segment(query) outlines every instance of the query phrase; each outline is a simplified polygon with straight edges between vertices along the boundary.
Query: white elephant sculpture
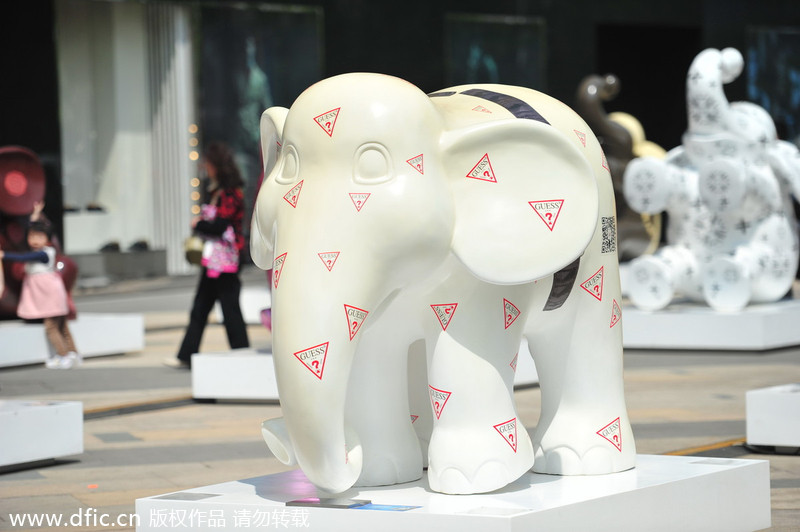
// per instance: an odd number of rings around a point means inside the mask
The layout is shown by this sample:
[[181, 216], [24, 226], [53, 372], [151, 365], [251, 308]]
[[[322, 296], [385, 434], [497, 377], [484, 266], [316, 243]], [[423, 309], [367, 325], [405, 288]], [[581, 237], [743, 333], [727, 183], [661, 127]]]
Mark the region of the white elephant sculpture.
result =
[[[387, 485], [420, 479], [427, 463], [430, 489], [448, 494], [496, 491], [530, 470], [555, 474], [603, 474], [634, 468], [635, 448], [623, 394], [620, 292], [612, 184], [600, 146], [585, 123], [565, 105], [537, 91], [500, 85], [462, 86], [427, 95], [408, 82], [385, 75], [358, 73], [332, 77], [314, 85], [300, 95], [290, 110], [270, 107], [262, 116], [262, 145], [267, 167], [253, 217], [252, 252], [256, 265], [273, 271], [273, 354], [284, 418], [264, 422], [263, 434], [272, 452], [286, 464], [297, 463], [312, 482], [326, 492], [339, 493], [355, 485]], [[527, 337], [541, 382], [542, 414], [532, 441], [517, 415], [512, 391], [518, 351], [523, 334]]]
[[633, 304], [645, 310], [656, 310], [666, 307], [679, 295], [708, 305], [717, 311], [739, 311], [750, 303], [775, 302], [789, 292], [798, 268], [798, 238], [791, 196], [800, 197], [800, 155], [794, 145], [777, 139], [774, 123], [763, 108], [748, 102], [728, 103], [722, 86], [737, 78], [743, 68], [743, 58], [737, 50], [729, 48], [722, 50], [706, 49], [695, 58], [687, 75], [688, 130], [683, 137], [683, 144], [669, 152], [666, 159], [640, 158], [631, 162], [625, 172], [623, 189], [627, 202], [640, 213], [653, 214], [665, 211], [668, 216], [666, 243], [654, 255], [640, 257], [631, 262], [627, 292]]

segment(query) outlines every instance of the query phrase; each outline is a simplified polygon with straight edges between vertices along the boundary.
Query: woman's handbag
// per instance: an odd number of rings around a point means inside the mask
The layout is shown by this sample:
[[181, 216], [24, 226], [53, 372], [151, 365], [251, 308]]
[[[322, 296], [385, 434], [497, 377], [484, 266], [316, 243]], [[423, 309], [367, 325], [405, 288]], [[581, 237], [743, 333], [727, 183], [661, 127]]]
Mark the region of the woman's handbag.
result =
[[187, 262], [194, 265], [201, 265], [204, 245], [203, 239], [196, 235], [192, 235], [184, 240], [184, 249]]

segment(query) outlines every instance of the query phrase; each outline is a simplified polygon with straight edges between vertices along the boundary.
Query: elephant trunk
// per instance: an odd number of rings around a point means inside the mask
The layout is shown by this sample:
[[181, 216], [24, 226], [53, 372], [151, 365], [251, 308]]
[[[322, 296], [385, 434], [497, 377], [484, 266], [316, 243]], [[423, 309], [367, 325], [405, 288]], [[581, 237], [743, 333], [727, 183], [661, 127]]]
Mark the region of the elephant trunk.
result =
[[272, 420], [263, 426], [265, 439], [273, 452], [284, 463], [291, 464], [295, 459], [311, 482], [328, 493], [340, 493], [350, 488], [360, 476], [363, 462], [360, 441], [357, 434], [345, 424], [346, 399], [351, 368], [359, 338], [360, 327], [369, 313], [360, 309], [371, 308], [359, 294], [364, 292], [360, 288], [369, 283], [347, 282], [340, 276], [335, 282], [323, 282], [328, 278], [305, 274], [294, 258], [303, 254], [289, 251], [283, 271], [278, 277], [278, 285], [273, 292], [273, 355], [283, 415], [283, 421]]
[[740, 52], [733, 48], [726, 48], [722, 50], [707, 49], [698, 54], [691, 65], [687, 77], [687, 100], [689, 132], [697, 134], [713, 134], [727, 128], [730, 117], [730, 106], [724, 91], [724, 85], [736, 79], [743, 69], [744, 61]]

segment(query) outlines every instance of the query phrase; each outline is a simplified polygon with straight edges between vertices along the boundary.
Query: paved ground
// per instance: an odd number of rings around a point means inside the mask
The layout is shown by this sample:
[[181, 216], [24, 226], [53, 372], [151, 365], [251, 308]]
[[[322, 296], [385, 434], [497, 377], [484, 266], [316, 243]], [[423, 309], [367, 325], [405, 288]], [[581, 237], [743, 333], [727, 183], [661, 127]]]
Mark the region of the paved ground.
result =
[[[80, 312], [140, 312], [145, 314], [146, 344], [143, 352], [88, 359], [80, 369], [60, 372], [37, 366], [0, 370], [0, 399], [48, 399], [84, 401], [84, 454], [37, 467], [0, 474], [0, 530], [23, 530], [10, 524], [10, 513], [55, 513], [68, 517], [89, 507], [115, 518], [132, 512], [137, 498], [286, 470], [271, 456], [260, 437], [260, 422], [280, 415], [280, 406], [267, 404], [213, 404], [192, 402], [190, 372], [163, 367], [162, 360], [175, 354], [187, 316], [195, 281], [193, 277], [121, 283], [93, 293], [87, 290], [75, 298]], [[639, 454], [671, 453], [770, 460], [771, 470], [772, 529], [778, 531], [800, 531], [800, 455], [752, 454], [743, 444], [745, 433], [745, 394], [747, 390], [800, 381], [800, 347], [760, 353], [626, 351], [625, 355], [627, 400]], [[520, 418], [528, 428], [535, 426], [539, 411], [539, 390], [534, 388], [517, 392]], [[207, 330], [202, 350], [227, 349], [223, 327], [213, 323]], [[249, 327], [253, 347], [267, 347], [270, 343], [269, 333], [259, 325]], [[245, 275], [245, 284], [263, 283], [263, 274], [252, 270]], [[123, 526], [111, 528], [89, 527], [85, 530], [129, 530]]]

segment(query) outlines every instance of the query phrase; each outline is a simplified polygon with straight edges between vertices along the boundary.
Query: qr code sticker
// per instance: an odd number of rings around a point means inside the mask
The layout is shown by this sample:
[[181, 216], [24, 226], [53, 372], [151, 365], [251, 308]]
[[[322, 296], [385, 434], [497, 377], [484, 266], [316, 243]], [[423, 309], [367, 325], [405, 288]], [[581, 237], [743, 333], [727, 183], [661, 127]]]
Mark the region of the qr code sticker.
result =
[[617, 243], [616, 224], [615, 217], [611, 216], [611, 217], [601, 217], [602, 229], [602, 253], [612, 253], [617, 251]]

